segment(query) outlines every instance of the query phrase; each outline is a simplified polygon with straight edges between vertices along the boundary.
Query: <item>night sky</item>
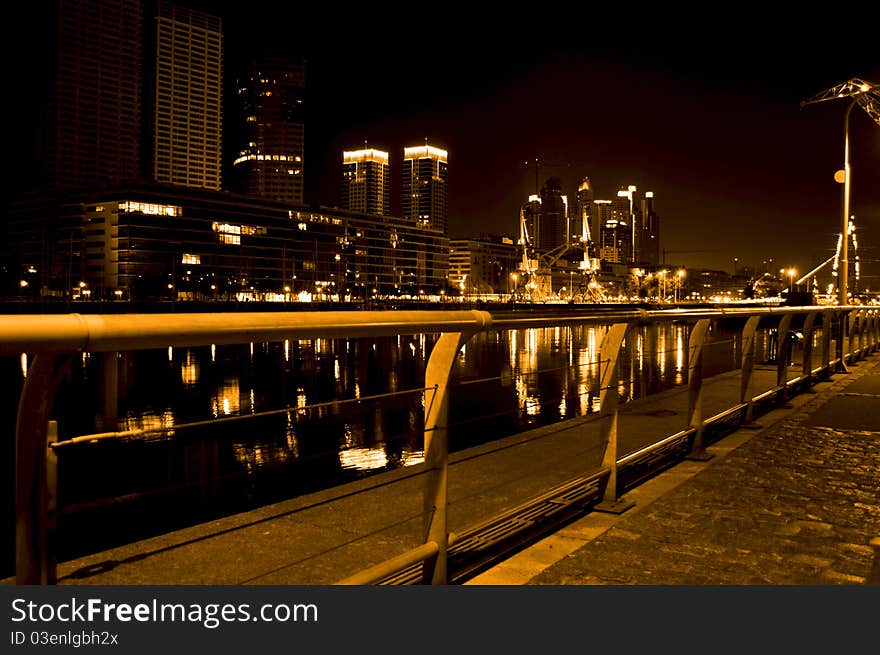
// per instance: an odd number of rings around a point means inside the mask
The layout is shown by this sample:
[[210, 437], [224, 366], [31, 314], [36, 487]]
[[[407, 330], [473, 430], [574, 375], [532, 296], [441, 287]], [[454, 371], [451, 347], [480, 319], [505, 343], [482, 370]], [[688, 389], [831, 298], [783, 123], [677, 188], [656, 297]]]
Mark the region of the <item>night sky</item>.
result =
[[[732, 270], [734, 260], [759, 268], [766, 259], [805, 271], [832, 254], [840, 224], [841, 186], [833, 181], [834, 170], [842, 167], [845, 99], [800, 109], [799, 102], [853, 76], [880, 83], [880, 46], [869, 36], [880, 17], [876, 8], [846, 22], [821, 15], [811, 24], [800, 18], [753, 15], [737, 4], [737, 17], [714, 14], [648, 14], [629, 6], [573, 11], [562, 5], [531, 5], [528, 15], [508, 4], [491, 10], [475, 4], [433, 3], [375, 13], [376, 3], [365, 3], [359, 11], [332, 2], [316, 10], [297, 3], [190, 0], [183, 3], [224, 17], [225, 64], [230, 74], [248, 57], [261, 51], [304, 56], [307, 62], [306, 201], [328, 205], [339, 204], [342, 150], [368, 145], [390, 151], [395, 188], [393, 210], [398, 211], [402, 147], [430, 141], [449, 150], [449, 220], [451, 236], [518, 231], [518, 208], [535, 188], [535, 158], [540, 160], [538, 184], [553, 174], [562, 178], [566, 194], [573, 198], [580, 178], [589, 175], [598, 198], [614, 198], [619, 185], [636, 184], [640, 191], [653, 190], [661, 220], [661, 247], [670, 251], [709, 251], [667, 253], [667, 263]], [[880, 128], [857, 106], [851, 114], [854, 213], [860, 234], [863, 285], [880, 287]]]

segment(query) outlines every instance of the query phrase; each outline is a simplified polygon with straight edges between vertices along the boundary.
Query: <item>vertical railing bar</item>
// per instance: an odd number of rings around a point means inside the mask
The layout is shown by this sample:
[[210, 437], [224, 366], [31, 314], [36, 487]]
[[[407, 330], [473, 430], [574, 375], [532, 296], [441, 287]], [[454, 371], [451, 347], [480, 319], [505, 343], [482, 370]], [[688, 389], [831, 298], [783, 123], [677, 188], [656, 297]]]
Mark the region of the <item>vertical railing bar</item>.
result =
[[804, 342], [802, 357], [802, 376], [805, 378], [807, 387], [811, 387], [813, 383], [812, 367], [813, 345], [813, 336], [815, 329], [815, 322], [819, 315], [818, 312], [809, 312], [804, 320], [803, 335]]
[[695, 430], [694, 440], [688, 458], [699, 461], [705, 461], [712, 457], [705, 449], [703, 443], [703, 421], [702, 410], [703, 388], [703, 350], [710, 324], [709, 319], [701, 319], [696, 322], [691, 330], [688, 341], [688, 423], [687, 427]]
[[602, 466], [609, 470], [609, 477], [605, 487], [602, 501], [594, 507], [598, 511], [619, 514], [634, 506], [633, 502], [621, 499], [619, 495], [618, 470], [618, 396], [619, 358], [621, 346], [627, 334], [634, 325], [630, 323], [615, 323], [606, 331], [600, 346], [600, 360], [609, 362], [604, 368], [600, 367], [600, 434], [601, 442], [605, 444]]
[[744, 419], [744, 423], [752, 423], [754, 415], [754, 408], [752, 388], [756, 346], [756, 334], [761, 318], [760, 316], [750, 316], [743, 327], [742, 334], [741, 377], [740, 403], [749, 403]]
[[831, 353], [830, 348], [832, 332], [833, 313], [827, 311], [822, 313], [822, 359], [823, 369], [827, 370], [830, 366], [831, 360]]
[[449, 402], [448, 389], [453, 366], [461, 348], [475, 331], [443, 333], [435, 344], [426, 367], [425, 388], [434, 388], [434, 397], [426, 406], [424, 441], [425, 463], [427, 472], [423, 500], [423, 543], [433, 542], [438, 545], [438, 553], [423, 563], [423, 583], [428, 584], [446, 584], [448, 580], [447, 556], [449, 539], [448, 534], [448, 406]]

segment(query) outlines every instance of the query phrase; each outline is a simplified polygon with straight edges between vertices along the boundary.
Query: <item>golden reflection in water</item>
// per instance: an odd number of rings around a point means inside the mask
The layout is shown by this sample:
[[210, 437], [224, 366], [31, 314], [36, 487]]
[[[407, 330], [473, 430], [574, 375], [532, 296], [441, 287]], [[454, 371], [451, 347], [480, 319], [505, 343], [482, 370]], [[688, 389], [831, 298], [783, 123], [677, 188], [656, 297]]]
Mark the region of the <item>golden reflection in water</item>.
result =
[[587, 383], [581, 382], [578, 386], [579, 410], [580, 414], [583, 415], [587, 414], [590, 410], [590, 399], [589, 386]]
[[[353, 447], [339, 451], [340, 462], [343, 468], [352, 469], [363, 471], [379, 469], [389, 466], [389, 460], [383, 445], [372, 447]], [[424, 462], [424, 451], [410, 451], [404, 450], [401, 454], [403, 466], [411, 466]]]
[[20, 357], [22, 376], [26, 378], [28, 369], [28, 358], [26, 353], [22, 353]]
[[187, 349], [185, 361], [181, 366], [181, 380], [184, 385], [189, 386], [193, 386], [198, 383], [200, 374], [200, 367], [198, 363], [194, 352]]
[[684, 378], [683, 373], [683, 368], [685, 364], [686, 358], [683, 330], [679, 329], [676, 336], [676, 360], [675, 383], [679, 384], [683, 383]]
[[339, 362], [338, 358], [334, 358], [334, 380], [338, 382], [341, 378], [341, 371]]
[[536, 396], [530, 395], [528, 385], [522, 376], [516, 376], [516, 392], [520, 409], [530, 416], [535, 416], [539, 414], [540, 410], [540, 404], [539, 400]]
[[168, 431], [157, 434], [146, 435], [145, 438], [174, 437], [174, 430], [171, 429], [175, 424], [174, 416], [172, 411], [168, 410], [160, 414], [150, 413], [146, 413], [139, 416], [128, 416], [120, 419], [120, 429], [124, 431], [141, 430], [166, 430]]
[[237, 377], [229, 377], [224, 379], [222, 385], [212, 397], [212, 412], [215, 418], [220, 416], [220, 414], [227, 415], [239, 414], [240, 408], [240, 392], [239, 381]]
[[284, 357], [285, 361], [289, 361], [290, 359], [290, 341], [288, 340], [284, 340], [283, 344], [284, 352]]
[[167, 352], [168, 360], [169, 362], [173, 362], [173, 347], [169, 346]]
[[656, 328], [658, 332], [658, 344], [659, 346], [657, 355], [658, 363], [658, 367], [661, 375], [665, 375], [665, 370], [667, 354], [666, 350], [667, 346], [667, 330], [665, 324], [658, 324]]
[[211, 349], [211, 361], [214, 362], [216, 361], [216, 346], [215, 344], [211, 344], [210, 351]]
[[298, 439], [296, 435], [295, 422], [291, 412], [286, 412], [286, 439], [287, 445], [294, 459], [298, 459], [300, 456]]

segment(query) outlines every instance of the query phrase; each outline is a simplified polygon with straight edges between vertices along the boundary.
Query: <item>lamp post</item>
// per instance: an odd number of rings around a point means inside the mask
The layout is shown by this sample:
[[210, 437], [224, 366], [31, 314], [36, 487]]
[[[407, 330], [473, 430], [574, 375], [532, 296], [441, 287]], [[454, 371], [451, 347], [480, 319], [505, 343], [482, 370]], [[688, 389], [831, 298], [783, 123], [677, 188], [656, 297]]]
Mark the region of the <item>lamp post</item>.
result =
[[841, 239], [840, 264], [838, 268], [838, 301], [841, 306], [848, 303], [848, 236], [850, 205], [851, 174], [849, 136], [849, 117], [854, 106], [859, 103], [876, 123], [880, 126], [880, 93], [876, 85], [857, 78], [853, 78], [826, 90], [801, 103], [801, 107], [811, 104], [841, 98], [852, 98], [844, 116], [844, 163], [842, 181], [836, 174], [835, 179], [844, 184], [841, 225]]

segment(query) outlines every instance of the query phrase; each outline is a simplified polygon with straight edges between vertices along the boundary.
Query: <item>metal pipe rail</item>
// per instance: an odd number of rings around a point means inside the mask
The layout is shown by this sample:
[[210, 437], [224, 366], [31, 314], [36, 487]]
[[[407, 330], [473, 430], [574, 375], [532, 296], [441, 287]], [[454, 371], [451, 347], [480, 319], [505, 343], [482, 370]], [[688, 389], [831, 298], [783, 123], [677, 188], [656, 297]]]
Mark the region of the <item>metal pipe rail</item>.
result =
[[[49, 426], [51, 406], [62, 376], [75, 357], [84, 352], [102, 353], [168, 347], [183, 347], [320, 338], [380, 337], [426, 333], [440, 334], [427, 364], [424, 388], [436, 390], [427, 402], [424, 429], [426, 480], [424, 495], [424, 542], [418, 549], [425, 564], [424, 580], [437, 584], [448, 581], [447, 560], [449, 537], [446, 523], [448, 460], [448, 387], [453, 365], [461, 347], [477, 332], [582, 325], [611, 325], [602, 341], [600, 359], [609, 362], [601, 367], [600, 410], [605, 447], [603, 466], [611, 471], [603, 492], [605, 504], [618, 504], [617, 409], [616, 379], [621, 346], [628, 332], [636, 326], [666, 321], [694, 321], [688, 342], [689, 411], [686, 429], [694, 431], [693, 454], [702, 453], [702, 352], [710, 322], [726, 319], [742, 319], [742, 403], [753, 403], [749, 390], [757, 326], [766, 316], [778, 320], [778, 328], [787, 330], [794, 316], [804, 315], [805, 344], [811, 341], [815, 318], [822, 318], [824, 371], [837, 361], [840, 367], [877, 349], [880, 333], [877, 308], [853, 307], [807, 307], [732, 307], [692, 310], [572, 311], [557, 315], [516, 317], [509, 312], [463, 311], [359, 311], [258, 313], [0, 316], [0, 355], [34, 354], [20, 398], [16, 429], [16, 581], [20, 584], [51, 584], [56, 581], [53, 547], [55, 491], [50, 485], [54, 474], [53, 433]], [[779, 389], [783, 396], [788, 390], [785, 378], [789, 344], [779, 339]], [[833, 360], [830, 351], [830, 330], [836, 316], [841, 327]], [[808, 383], [815, 377], [804, 356], [804, 377]], [[111, 355], [107, 355], [105, 370], [115, 382]], [[438, 552], [424, 546], [433, 542]]]

